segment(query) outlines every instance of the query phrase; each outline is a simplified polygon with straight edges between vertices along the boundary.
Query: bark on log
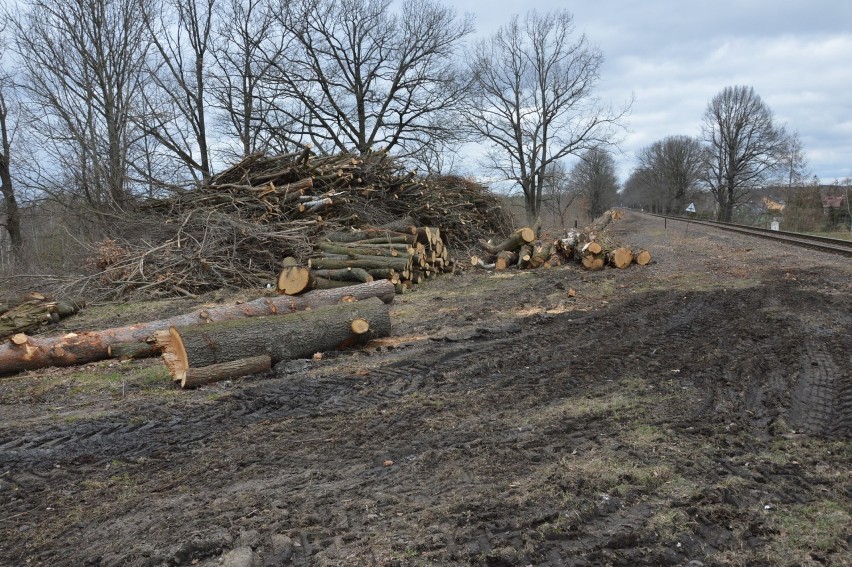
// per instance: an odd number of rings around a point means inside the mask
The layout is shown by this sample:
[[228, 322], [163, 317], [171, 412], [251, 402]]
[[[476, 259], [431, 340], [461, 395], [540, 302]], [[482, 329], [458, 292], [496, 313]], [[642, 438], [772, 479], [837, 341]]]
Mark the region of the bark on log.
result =
[[56, 302], [37, 292], [33, 292], [23, 301], [17, 305], [8, 309], [0, 315], [0, 341], [15, 334], [34, 331], [47, 324], [56, 323], [61, 319], [77, 313], [85, 303], [78, 300]]
[[[266, 354], [270, 356], [272, 363], [297, 358], [307, 358], [317, 352], [346, 347], [374, 338], [388, 336], [390, 332], [389, 308], [378, 297], [362, 301], [324, 307], [285, 315], [250, 318], [216, 323], [169, 328], [168, 339], [158, 341], [164, 353], [163, 359], [174, 379], [183, 381], [189, 368], [198, 368]], [[358, 333], [353, 331], [353, 323], [356, 319], [368, 322], [369, 331]]]
[[367, 283], [374, 280], [374, 277], [366, 270], [359, 268], [346, 268], [342, 269], [322, 269], [312, 270], [312, 276], [338, 281]]
[[224, 380], [240, 378], [246, 376], [270, 371], [272, 365], [270, 356], [265, 354], [257, 356], [245, 358], [199, 368], [188, 368], [179, 384], [185, 389], [192, 388]]
[[368, 246], [358, 247], [356, 242], [345, 245], [330, 243], [320, 243], [316, 246], [325, 253], [332, 254], [352, 256], [367, 255], [377, 256], [396, 257], [406, 254], [414, 253], [415, 249], [413, 247], [406, 245], [401, 249], [394, 247], [374, 247]]
[[495, 265], [495, 271], [502, 271], [513, 265], [517, 262], [518, 256], [516, 252], [509, 250], [504, 250], [497, 253], [494, 263]]
[[411, 265], [411, 259], [408, 257], [385, 257], [357, 255], [347, 259], [340, 259], [316, 258], [308, 260], [310, 268], [327, 269], [357, 268], [370, 269], [385, 269], [389, 268], [398, 271], [408, 270]]
[[488, 253], [494, 255], [503, 250], [516, 250], [521, 246], [525, 244], [529, 244], [535, 241], [535, 233], [531, 227], [524, 227], [515, 231], [505, 240], [496, 246], [483, 243], [483, 246]]
[[[349, 297], [361, 300], [376, 296], [386, 303], [391, 302], [395, 295], [394, 284], [385, 279], [338, 289], [312, 291], [299, 296], [266, 297], [242, 304], [207, 308], [167, 319], [86, 333], [72, 333], [59, 337], [30, 337], [23, 334], [18, 335], [0, 345], [0, 376], [51, 366], [71, 366], [110, 358], [110, 346], [125, 343], [147, 343], [155, 333], [173, 326], [189, 325], [201, 322], [216, 322], [283, 313], [290, 313], [337, 303]], [[155, 356], [161, 353], [150, 343], [148, 353], [140, 352], [136, 357]]]

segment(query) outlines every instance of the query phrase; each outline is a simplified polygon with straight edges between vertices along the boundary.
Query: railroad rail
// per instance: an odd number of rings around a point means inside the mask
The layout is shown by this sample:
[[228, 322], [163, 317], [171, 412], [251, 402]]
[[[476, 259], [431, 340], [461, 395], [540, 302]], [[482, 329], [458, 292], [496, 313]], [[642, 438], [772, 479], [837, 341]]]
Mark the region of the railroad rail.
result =
[[652, 213], [642, 213], [648, 215], [662, 218], [666, 221], [670, 220], [692, 224], [710, 226], [724, 230], [765, 238], [789, 244], [852, 257], [852, 241], [812, 235], [753, 227], [719, 221], [690, 219], [685, 217]]

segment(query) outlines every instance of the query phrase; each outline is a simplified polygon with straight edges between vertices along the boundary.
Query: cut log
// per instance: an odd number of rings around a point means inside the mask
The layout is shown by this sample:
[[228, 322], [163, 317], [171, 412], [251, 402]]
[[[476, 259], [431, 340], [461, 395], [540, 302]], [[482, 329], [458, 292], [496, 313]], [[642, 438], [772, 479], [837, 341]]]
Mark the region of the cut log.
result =
[[277, 282], [277, 293], [289, 295], [298, 295], [312, 288], [313, 279], [310, 269], [303, 266], [285, 266], [278, 275]]
[[623, 269], [629, 266], [633, 261], [633, 253], [628, 247], [619, 247], [607, 253], [606, 257], [609, 264], [619, 269]]
[[591, 255], [587, 255], [582, 258], [581, 262], [584, 267], [588, 270], [595, 271], [604, 269], [605, 265], [605, 258], [601, 255], [597, 256]]
[[649, 251], [645, 250], [641, 250], [640, 252], [636, 254], [634, 259], [635, 263], [643, 266], [648, 264], [652, 260], [651, 255]]
[[603, 249], [601, 245], [595, 241], [591, 241], [586, 243], [581, 249], [581, 253], [584, 255], [588, 254], [595, 255], [602, 253]]
[[15, 334], [35, 331], [47, 324], [56, 323], [61, 319], [77, 313], [83, 305], [83, 301], [70, 301], [56, 302], [37, 292], [32, 292], [19, 304], [7, 309], [4, 313], [0, 314], [0, 340], [5, 339]]
[[[269, 355], [273, 364], [283, 360], [311, 357], [314, 353], [353, 345], [366, 339], [388, 336], [390, 332], [390, 319], [388, 306], [375, 297], [363, 301], [330, 306], [284, 315], [252, 318], [215, 323], [170, 328], [166, 340], [162, 333], [156, 337], [164, 355], [163, 359], [175, 380], [183, 380], [188, 370], [265, 354]], [[353, 330], [353, 322], [359, 319], [368, 322], [368, 331], [356, 334]]]
[[322, 269], [312, 270], [312, 276], [319, 277], [331, 280], [341, 281], [366, 283], [374, 280], [373, 276], [365, 270], [360, 268], [345, 268], [341, 269]]
[[494, 265], [495, 271], [502, 271], [513, 265], [517, 262], [518, 256], [516, 252], [509, 250], [504, 250], [497, 253]]
[[220, 381], [240, 378], [246, 376], [266, 372], [271, 369], [272, 364], [270, 355], [265, 354], [198, 368], [188, 368], [180, 383], [183, 389], [193, 388]]
[[489, 254], [496, 255], [498, 251], [507, 250], [516, 250], [521, 246], [525, 244], [529, 244], [535, 241], [535, 233], [533, 229], [529, 227], [524, 227], [512, 233], [507, 239], [495, 246], [487, 243], [481, 243], [483, 247]]
[[[297, 296], [264, 297], [244, 304], [207, 308], [162, 320], [79, 334], [72, 333], [59, 337], [30, 337], [24, 334], [15, 335], [12, 340], [0, 344], [0, 376], [51, 366], [69, 366], [102, 360], [110, 358], [109, 346], [124, 343], [151, 343], [155, 332], [174, 326], [190, 325], [201, 322], [215, 322], [282, 313], [290, 313], [338, 303], [344, 298], [351, 296], [359, 300], [376, 297], [387, 303], [393, 300], [395, 293], [394, 284], [385, 279], [338, 289], [313, 291]], [[153, 344], [149, 344], [148, 356], [155, 356], [161, 353]], [[140, 352], [137, 357], [145, 356]]]
[[408, 257], [390, 257], [368, 256], [357, 255], [346, 259], [326, 258], [314, 258], [309, 260], [309, 265], [311, 268], [326, 269], [361, 268], [366, 269], [393, 269], [397, 271], [401, 271], [409, 269], [411, 265], [411, 259]]
[[401, 255], [414, 253], [415, 249], [407, 244], [403, 244], [402, 250], [395, 246], [391, 247], [375, 246], [367, 245], [358, 247], [356, 243], [343, 244], [330, 243], [320, 243], [316, 246], [325, 253], [331, 254], [351, 256], [367, 255], [397, 257]]

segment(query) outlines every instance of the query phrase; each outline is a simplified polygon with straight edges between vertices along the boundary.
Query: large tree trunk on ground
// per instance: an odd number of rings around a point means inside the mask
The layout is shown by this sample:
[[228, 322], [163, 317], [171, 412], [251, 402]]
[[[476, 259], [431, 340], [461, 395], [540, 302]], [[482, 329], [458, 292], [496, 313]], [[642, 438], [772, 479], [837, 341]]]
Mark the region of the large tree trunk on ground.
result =
[[25, 300], [13, 307], [5, 309], [0, 316], [0, 340], [5, 339], [15, 334], [34, 331], [46, 324], [55, 323], [61, 319], [77, 313], [84, 303], [79, 300], [59, 302], [54, 301], [39, 293], [31, 293]]
[[272, 365], [270, 355], [255, 356], [199, 368], [190, 368], [185, 372], [180, 384], [182, 388], [194, 388], [199, 386], [224, 380], [233, 379], [269, 371]]
[[283, 360], [309, 357], [318, 352], [345, 347], [374, 338], [388, 336], [390, 332], [389, 307], [376, 297], [353, 303], [329, 306], [283, 315], [245, 319], [198, 325], [171, 327], [168, 333], [158, 333], [157, 342], [163, 351], [163, 359], [175, 380], [184, 380], [188, 369], [205, 367], [255, 356], [269, 355], [273, 364]]
[[[337, 289], [311, 291], [299, 296], [264, 297], [244, 304], [207, 308], [163, 320], [98, 331], [77, 334], [71, 333], [61, 337], [30, 337], [21, 334], [22, 340], [0, 343], [0, 376], [51, 366], [71, 366], [110, 358], [110, 346], [131, 343], [146, 344], [157, 331], [161, 331], [173, 326], [182, 326], [205, 322], [215, 322], [267, 315], [289, 313], [337, 303], [350, 299], [361, 300], [376, 296], [386, 303], [392, 301], [395, 294], [394, 285], [386, 279]], [[134, 351], [133, 357], [157, 356], [159, 352], [152, 343], [147, 350]]]

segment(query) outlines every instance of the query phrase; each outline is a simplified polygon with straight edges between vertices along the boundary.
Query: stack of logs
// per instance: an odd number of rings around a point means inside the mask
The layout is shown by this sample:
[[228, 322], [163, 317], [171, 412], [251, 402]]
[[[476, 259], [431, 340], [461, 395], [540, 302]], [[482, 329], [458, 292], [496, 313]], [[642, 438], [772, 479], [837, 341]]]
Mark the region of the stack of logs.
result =
[[418, 284], [425, 279], [444, 272], [452, 272], [454, 266], [449, 256], [449, 250], [439, 227], [416, 227], [404, 221], [377, 228], [366, 227], [327, 234], [326, 240], [316, 243], [314, 254], [304, 266], [292, 258], [287, 258], [277, 280], [277, 291], [282, 294], [295, 295], [311, 289], [324, 289], [340, 287], [382, 279], [390, 280], [395, 286], [397, 293], [403, 293], [414, 284]]
[[480, 242], [485, 254], [481, 256], [471, 256], [471, 265], [501, 271], [511, 267], [525, 269], [554, 267], [569, 262], [579, 262], [586, 270], [601, 270], [607, 265], [622, 269], [634, 264], [647, 265], [651, 260], [651, 254], [646, 249], [636, 250], [626, 246], [615, 246], [598, 237], [591, 231], [569, 231], [565, 238], [550, 240], [538, 239], [535, 229], [528, 227], [524, 227], [513, 232], [506, 240], [495, 245], [488, 242]]

